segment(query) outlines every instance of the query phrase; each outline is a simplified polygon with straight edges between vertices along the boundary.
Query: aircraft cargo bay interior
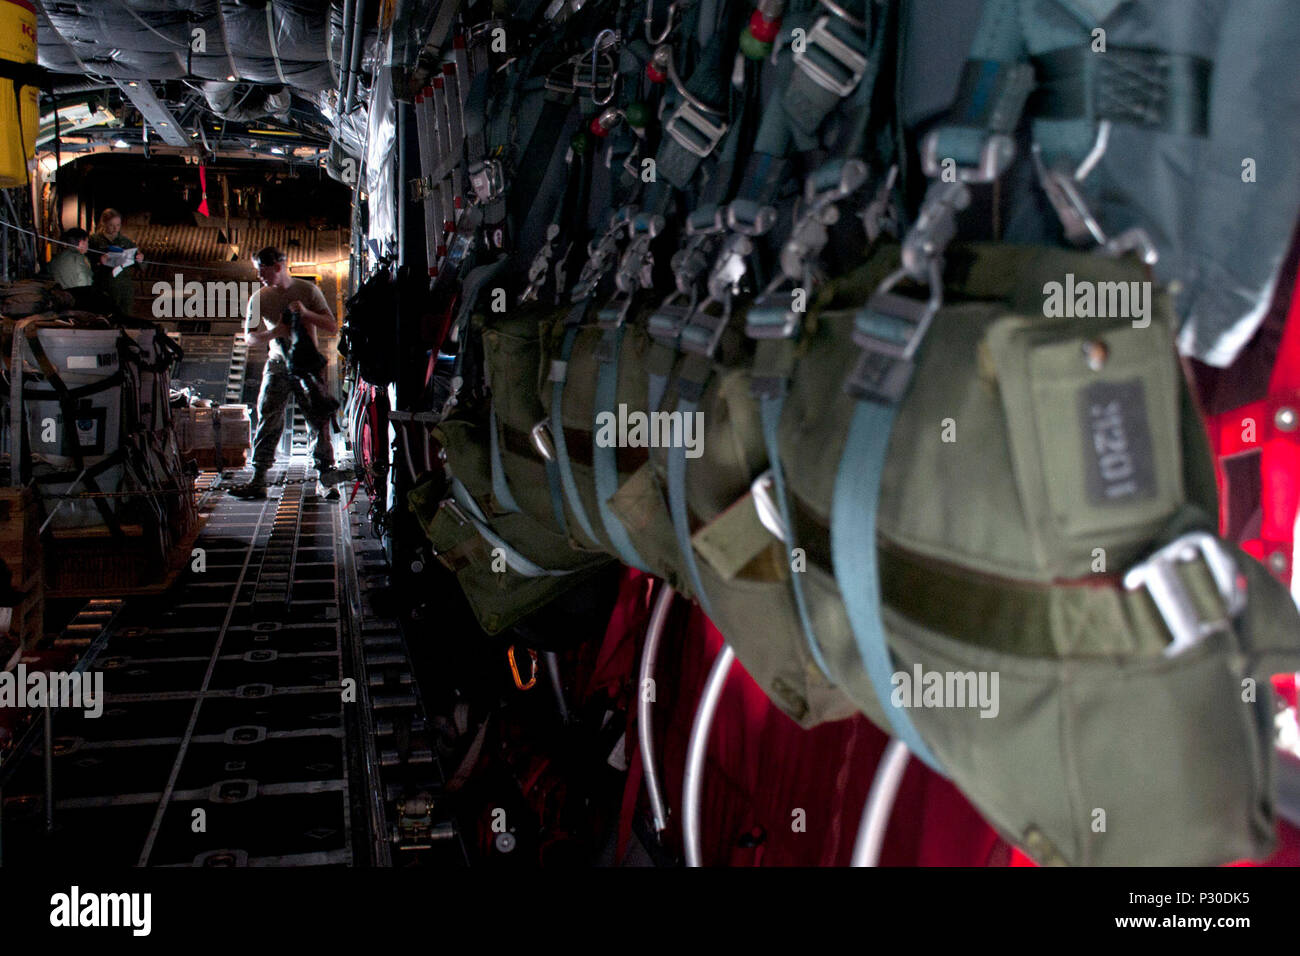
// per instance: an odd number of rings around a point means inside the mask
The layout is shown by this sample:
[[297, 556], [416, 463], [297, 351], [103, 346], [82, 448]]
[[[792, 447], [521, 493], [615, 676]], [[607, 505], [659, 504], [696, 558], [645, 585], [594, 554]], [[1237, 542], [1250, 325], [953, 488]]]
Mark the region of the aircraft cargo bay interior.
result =
[[[1095, 868], [1180, 867], [1210, 875], [1300, 865], [1300, 587], [1294, 565], [1300, 467], [1300, 8], [1281, 0], [0, 0], [0, 875], [88, 868], [274, 868], [305, 888], [316, 870], [505, 871], [715, 868]], [[1251, 906], [1231, 895], [1199, 901], [1189, 886], [1120, 880], [1092, 917], [1248, 926]], [[50, 926], [108, 926], [97, 883], [57, 883]]]

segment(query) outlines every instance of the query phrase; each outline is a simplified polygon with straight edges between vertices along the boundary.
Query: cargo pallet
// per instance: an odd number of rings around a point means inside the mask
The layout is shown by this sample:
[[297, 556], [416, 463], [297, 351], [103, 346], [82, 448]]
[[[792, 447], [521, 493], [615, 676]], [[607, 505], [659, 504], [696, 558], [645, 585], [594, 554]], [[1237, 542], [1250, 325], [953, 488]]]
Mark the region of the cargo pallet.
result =
[[0, 555], [10, 574], [10, 586], [21, 596], [15, 606], [0, 610], [0, 618], [7, 616], [8, 620], [0, 631], [0, 645], [7, 651], [16, 645], [16, 654], [20, 655], [35, 646], [43, 638], [44, 592], [43, 562], [37, 511], [33, 493], [28, 488], [0, 488]]

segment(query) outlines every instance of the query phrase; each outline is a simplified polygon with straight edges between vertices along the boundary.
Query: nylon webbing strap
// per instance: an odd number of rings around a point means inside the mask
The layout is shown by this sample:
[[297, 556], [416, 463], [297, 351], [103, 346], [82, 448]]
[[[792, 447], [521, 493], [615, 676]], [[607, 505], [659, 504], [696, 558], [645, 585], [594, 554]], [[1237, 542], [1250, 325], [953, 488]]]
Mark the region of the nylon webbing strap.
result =
[[656, 411], [660, 409], [666, 392], [669, 376], [665, 374], [652, 373], [648, 374], [648, 406], [651, 411]]
[[[669, 448], [667, 464], [667, 479], [670, 513], [679, 549], [686, 567], [697, 600], [706, 615], [711, 615], [710, 605], [703, 588], [693, 547], [685, 485], [686, 465], [686, 449], [683, 442]], [[677, 410], [683, 415], [683, 421], [697, 411], [699, 405], [696, 400], [683, 398], [678, 401]]]
[[1012, 135], [1018, 123], [1034, 78], [1034, 68], [1026, 61], [1027, 51], [1021, 20], [1021, 3], [1017, 0], [986, 0], [979, 21], [953, 105], [939, 129], [935, 140], [937, 156], [955, 160], [958, 166], [977, 166], [992, 135]]
[[[607, 537], [624, 563], [647, 573], [651, 573], [637, 552], [625, 528], [608, 504], [608, 500], [618, 491], [619, 479], [614, 445], [605, 445], [593, 440], [592, 457], [599, 512]], [[599, 354], [613, 356], [599, 364], [595, 393], [595, 406], [598, 417], [601, 412], [615, 414], [623, 332], [623, 326], [606, 330]]]
[[[510, 192], [510, 201], [517, 219], [524, 220], [530, 211], [546, 204], [539, 202], [542, 185], [556, 149], [561, 148], [562, 136], [572, 105], [568, 96], [559, 97], [549, 91], [544, 99], [540, 115], [532, 135], [521, 156]], [[522, 234], [529, 234], [526, 226]]]
[[1022, 61], [1007, 61], [971, 58], [964, 66], [957, 97], [945, 123], [939, 128], [938, 153], [945, 158], [952, 157], [960, 166], [978, 166], [982, 152], [990, 134], [1012, 135], [1019, 121], [1034, 80], [1032, 66]]
[[727, 128], [725, 112], [728, 101], [728, 65], [724, 61], [728, 38], [718, 31], [710, 39], [684, 88], [695, 98], [718, 112], [703, 111], [684, 98], [665, 123], [665, 134], [660, 144], [656, 160], [657, 173], [677, 189], [685, 189], [703, 161], [719, 143]]
[[453, 477], [450, 482], [454, 500], [478, 532], [493, 549], [500, 549], [509, 568], [516, 573], [529, 578], [556, 576], [563, 576], [573, 572], [565, 570], [551, 570], [543, 568], [522, 555], [494, 531], [477, 503], [459, 479]]
[[[787, 536], [785, 547], [791, 551], [798, 546], [795, 536], [795, 526], [792, 520], [779, 450], [779, 425], [785, 399], [784, 394], [761, 398], [760, 411], [763, 434], [773, 478], [778, 506]], [[812, 624], [804, 592], [801, 572], [791, 571], [791, 582], [801, 626], [809, 650], [822, 674], [830, 681], [830, 673]]]
[[1214, 66], [1211, 61], [1192, 55], [1151, 50], [1110, 47], [1101, 56], [1086, 46], [1065, 48], [1033, 57], [1038, 84], [1028, 108], [1036, 118], [1108, 120], [1183, 135], [1205, 136], [1208, 132], [1210, 85]]
[[[453, 182], [447, 177], [463, 167], [462, 143], [451, 139], [450, 113], [457, 107], [449, 101], [445, 82], [441, 76], [433, 80], [431, 97], [434, 110], [435, 123], [434, 156], [442, 156], [442, 162], [434, 173], [433, 185], [439, 191], [439, 203], [443, 220], [438, 226], [434, 236], [443, 237], [443, 223], [455, 218], [455, 192]], [[445, 172], [441, 169], [448, 164], [449, 168]], [[435, 247], [441, 243], [435, 242]]]
[[[818, 18], [807, 35], [803, 52], [796, 55], [796, 66], [783, 97], [782, 104], [796, 130], [808, 137], [813, 136], [820, 125], [841, 100], [849, 95], [860, 81], [868, 65], [867, 28], [855, 25], [838, 16], [827, 14]], [[845, 10], [861, 18], [864, 3], [844, 2]]]
[[490, 405], [489, 418], [489, 446], [491, 479], [493, 494], [499, 506], [504, 510], [511, 513], [519, 513], [520, 509], [510, 490], [502, 461], [497, 417], [495, 411], [495, 402]]
[[468, 51], [470, 74], [463, 112], [467, 153], [471, 162], [484, 158], [487, 150], [486, 131], [490, 79], [490, 54], [486, 44], [486, 37], [481, 37], [471, 44]]
[[545, 467], [551, 506], [558, 527], [564, 536], [568, 537], [569, 533], [559, 469], [557, 463], [549, 459], [545, 459]]
[[559, 363], [553, 363], [550, 378], [553, 384], [551, 412], [551, 432], [562, 486], [566, 500], [583, 533], [591, 541], [599, 544], [601, 540], [595, 533], [587, 516], [578, 491], [566, 445], [563, 414], [563, 395], [566, 378], [565, 366], [570, 356], [579, 329], [578, 325], [570, 323], [566, 329], [562, 343]]
[[1023, 106], [1024, 98], [1019, 89], [1021, 85], [1015, 69], [1016, 64], [992, 60], [968, 60], [964, 65], [956, 98], [949, 112], [949, 121], [955, 124], [1004, 133], [1013, 132]]
[[463, 0], [440, 0], [434, 23], [431, 29], [426, 48], [435, 53], [441, 50], [452, 30], [453, 23], [463, 4]]
[[[465, 138], [463, 113], [464, 99], [460, 88], [461, 76], [455, 63], [443, 65], [443, 82], [446, 95], [446, 104], [448, 119], [448, 137], [454, 155], [459, 158]], [[463, 197], [465, 189], [465, 168], [463, 163], [458, 163], [452, 174], [452, 182], [453, 198], [457, 196]], [[447, 209], [446, 218], [455, 219], [455, 206]]]
[[[266, 23], [266, 29], [268, 44], [276, 74], [281, 84], [290, 85], [290, 81], [286, 77], [283, 71], [276, 38], [277, 26], [275, 21], [274, 4], [273, 0], [268, 0], [265, 7]], [[326, 43], [328, 56], [330, 44]]]
[[[79, 477], [83, 480], [91, 479], [118, 465], [126, 465], [128, 456], [127, 446], [124, 445], [109, 455], [103, 456], [101, 460], [78, 470], [71, 469], [39, 475], [33, 478], [33, 483], [39, 485], [68, 483]], [[75, 497], [70, 490], [75, 487], [75, 483], [69, 485], [68, 496]]]
[[423, 197], [421, 203], [423, 210], [425, 225], [427, 267], [432, 271], [437, 265], [439, 239], [442, 235], [443, 219], [440, 187], [430, 179], [438, 162], [438, 155], [434, 143], [437, 138], [435, 113], [432, 98], [421, 93], [416, 96], [416, 110], [417, 136], [419, 148]]
[[[459, 98], [455, 105], [457, 120], [455, 125], [458, 135], [455, 148], [458, 162], [453, 171], [453, 186], [455, 195], [463, 200], [466, 196], [466, 171], [461, 155], [464, 149], [467, 122], [466, 111], [472, 77], [468, 52], [463, 34], [458, 34], [454, 40], [452, 54], [452, 64], [455, 69], [456, 83], [454, 88]], [[447, 216], [454, 218], [457, 211], [450, 209]]]
[[879, 571], [877, 563], [876, 519], [881, 483], [896, 407], [865, 400], [856, 404], [835, 481], [831, 513], [831, 544], [834, 573], [853, 631], [859, 654], [879, 701], [897, 737], [922, 761], [942, 777], [946, 775], [904, 708], [895, 707], [892, 702], [894, 665], [890, 653], [881, 612]]

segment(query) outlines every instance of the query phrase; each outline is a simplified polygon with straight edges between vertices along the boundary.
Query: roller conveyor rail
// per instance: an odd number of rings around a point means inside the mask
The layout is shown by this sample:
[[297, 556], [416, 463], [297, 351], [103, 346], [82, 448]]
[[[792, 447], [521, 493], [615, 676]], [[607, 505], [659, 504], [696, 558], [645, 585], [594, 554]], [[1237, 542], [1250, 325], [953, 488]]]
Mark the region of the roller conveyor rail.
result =
[[91, 602], [57, 640], [74, 642], [85, 672], [102, 674], [105, 700], [99, 718], [71, 709], [53, 710], [49, 747], [39, 718], [6, 757], [0, 820], [0, 861], [6, 867], [71, 863], [158, 866], [466, 865], [465, 848], [455, 828], [438, 814], [444, 775], [431, 741], [400, 622], [377, 615], [370, 594], [387, 582], [381, 543], [359, 533], [369, 502], [360, 494], [350, 509], [316, 496], [315, 473], [297, 462], [273, 471], [266, 501], [241, 501], [222, 494], [214, 474], [204, 473], [197, 487], [208, 518], [194, 547], [200, 550], [173, 588], [160, 597]]

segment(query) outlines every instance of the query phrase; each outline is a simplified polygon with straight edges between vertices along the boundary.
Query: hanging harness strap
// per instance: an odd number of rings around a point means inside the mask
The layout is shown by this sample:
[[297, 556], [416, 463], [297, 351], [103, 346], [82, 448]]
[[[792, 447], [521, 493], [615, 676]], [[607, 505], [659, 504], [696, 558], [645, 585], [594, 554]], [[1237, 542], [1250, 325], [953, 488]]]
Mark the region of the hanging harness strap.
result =
[[579, 494], [566, 444], [563, 411], [563, 396], [567, 375], [567, 366], [579, 328], [580, 312], [586, 304], [585, 300], [572, 309], [566, 323], [559, 359], [552, 362], [548, 379], [552, 384], [551, 431], [561, 483], [567, 503], [580, 528], [589, 541], [600, 543], [601, 539], [594, 531]]
[[[855, 157], [860, 153], [869, 123], [871, 102], [887, 35], [893, 35], [892, 6], [875, 21], [870, 53], [858, 72], [852, 102], [854, 112], [842, 135], [842, 156], [819, 167], [806, 181], [803, 211], [781, 256], [782, 278], [800, 285], [805, 301], [811, 293], [812, 264], [828, 240], [823, 213], [859, 189], [868, 176], [865, 164]], [[777, 508], [786, 534], [785, 546], [792, 551], [799, 546], [780, 452], [779, 427], [789, 383], [796, 363], [796, 342], [804, 309], [794, 310], [794, 290], [781, 294], [764, 293], [746, 314], [746, 334], [756, 342], [751, 393], [759, 400], [763, 436], [772, 475]], [[791, 572], [791, 587], [807, 648], [820, 671], [830, 681], [830, 670], [812, 624], [801, 572]], [[800, 70], [791, 85], [810, 75], [808, 62], [799, 61]]]
[[[706, 615], [711, 615], [710, 605], [703, 587], [693, 546], [685, 480], [686, 476], [686, 450], [684, 442], [678, 442], [668, 449], [667, 464], [667, 488], [670, 514], [680, 553], [684, 561], [695, 597]], [[678, 399], [676, 411], [681, 415], [683, 424], [698, 411], [711, 370], [711, 357], [706, 354], [690, 354], [685, 360], [678, 381]]]
[[[906, 395], [915, 368], [914, 359], [943, 300], [942, 254], [955, 231], [955, 213], [969, 203], [969, 188], [959, 179], [954, 182], [932, 182], [915, 224], [905, 240], [903, 262], [912, 262], [886, 279], [855, 317], [853, 340], [863, 350], [844, 388], [857, 402], [845, 441], [832, 495], [831, 518], [832, 564], [862, 663], [895, 733], [915, 755], [942, 776], [945, 771], [916, 728], [906, 709], [892, 705], [894, 667], [882, 617], [876, 535], [876, 519], [881, 483], [896, 411]], [[907, 297], [892, 291], [895, 285], [909, 277], [928, 285], [929, 301]]]
[[841, 101], [852, 94], [869, 67], [874, 69], [877, 64], [869, 62], [867, 45], [870, 31], [864, 18], [865, 4], [862, 0], [842, 0], [838, 3], [824, 5], [829, 12], [818, 18], [807, 35], [803, 50], [794, 54], [795, 68], [782, 100], [783, 107], [797, 133], [808, 138], [813, 137], [822, 123]]
[[454, 501], [488, 544], [494, 549], [500, 549], [509, 568], [516, 573], [529, 578], [563, 576], [573, 572], [569, 570], [548, 570], [536, 564], [518, 552], [492, 529], [486, 517], [472, 496], [459, 479], [453, 477], [450, 482]]
[[724, 59], [729, 38], [720, 30], [711, 37], [691, 78], [682, 88], [681, 102], [664, 124], [664, 136], [656, 157], [656, 167], [659, 175], [676, 189], [685, 189], [702, 163], [714, 150], [727, 132], [728, 73]]
[[491, 402], [489, 409], [489, 449], [492, 491], [498, 505], [503, 510], [509, 513], [519, 513], [520, 509], [510, 489], [502, 461], [497, 417], [495, 410], [495, 402]]
[[876, 554], [876, 515], [880, 485], [897, 406], [863, 398], [855, 409], [839, 466], [832, 499], [831, 542], [835, 577], [854, 633], [861, 660], [897, 737], [921, 760], [942, 776], [943, 769], [917, 730], [906, 709], [892, 706], [893, 666], [881, 613], [880, 588]]
[[[604, 444], [593, 440], [592, 459], [599, 513], [606, 536], [623, 562], [646, 573], [650, 572], [634, 546], [625, 528], [607, 502], [619, 489], [619, 476], [614, 443]], [[598, 424], [601, 414], [617, 416], [616, 403], [623, 327], [605, 330], [599, 348], [601, 360], [599, 364], [595, 392], [595, 404]]]

